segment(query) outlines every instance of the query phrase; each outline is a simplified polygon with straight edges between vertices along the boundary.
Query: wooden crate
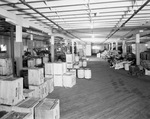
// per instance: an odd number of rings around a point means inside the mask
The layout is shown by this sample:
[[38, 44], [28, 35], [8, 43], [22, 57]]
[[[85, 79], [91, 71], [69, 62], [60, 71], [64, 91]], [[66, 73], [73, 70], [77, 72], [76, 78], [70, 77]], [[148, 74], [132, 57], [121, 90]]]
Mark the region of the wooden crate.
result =
[[69, 69], [73, 68], [73, 63], [67, 63], [67, 68]]
[[0, 75], [11, 75], [12, 73], [12, 63], [11, 58], [0, 58]]
[[67, 63], [66, 62], [62, 62], [63, 64], [63, 73], [66, 73], [67, 71]]
[[23, 92], [23, 78], [10, 78], [6, 79], [3, 80], [2, 78], [0, 81], [0, 103], [2, 104], [11, 105], [15, 105], [24, 99]]
[[44, 83], [44, 71], [43, 70], [45, 69], [41, 68], [31, 68], [29, 69], [28, 70], [28, 81], [29, 85], [39, 85], [43, 83]]
[[54, 73], [54, 64], [52, 63], [45, 63], [45, 75], [53, 75]]
[[18, 112], [27, 113], [31, 113], [33, 118], [34, 118], [34, 113], [35, 115], [34, 111], [35, 107], [41, 100], [42, 99], [31, 97], [33, 98], [28, 98], [23, 101], [15, 106], [13, 107], [13, 111]]
[[37, 86], [35, 85], [29, 85], [29, 89], [34, 89], [35, 90], [33, 94], [33, 97], [39, 98], [43, 99], [44, 98], [48, 95], [48, 84], [46, 80], [43, 84]]
[[29, 67], [34, 67], [35, 65], [35, 59], [32, 59], [28, 60], [28, 64], [27, 62], [28, 66]]
[[54, 86], [58, 86], [63, 87], [63, 75], [54, 75]]
[[36, 57], [35, 62], [36, 67], [37, 65], [41, 65], [42, 63], [42, 59], [41, 58], [37, 58]]
[[63, 62], [56, 62], [58, 63], [54, 63], [54, 75], [62, 75], [64, 73]]
[[13, 111], [6, 114], [6, 115], [1, 118], [2, 119], [33, 119], [32, 114], [30, 113], [25, 113], [15, 112]]
[[59, 100], [57, 99], [51, 99], [45, 98], [44, 100], [35, 107], [35, 119], [60, 119], [60, 109]]
[[54, 78], [45, 78], [45, 80], [47, 80], [48, 87], [48, 91], [49, 93], [53, 92], [54, 88]]
[[36, 90], [32, 89], [34, 90], [28, 89], [23, 89], [23, 94], [25, 98], [33, 97], [34, 91]]
[[46, 57], [43, 57], [43, 63], [47, 63], [49, 61], [49, 57], [48, 56], [44, 56]]
[[68, 63], [72, 63], [73, 61], [73, 55], [71, 54], [66, 54], [66, 62]]
[[63, 86], [66, 87], [71, 87], [69, 88], [73, 87], [74, 83], [74, 77], [72, 73], [68, 72], [64, 74], [63, 77]]

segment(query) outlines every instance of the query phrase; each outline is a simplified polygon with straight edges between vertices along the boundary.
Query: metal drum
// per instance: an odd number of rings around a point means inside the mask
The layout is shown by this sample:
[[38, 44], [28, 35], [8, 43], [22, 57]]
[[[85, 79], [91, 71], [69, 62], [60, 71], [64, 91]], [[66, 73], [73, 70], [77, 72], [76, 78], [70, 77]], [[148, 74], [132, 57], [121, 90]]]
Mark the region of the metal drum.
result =
[[84, 78], [85, 73], [84, 75], [84, 70], [85, 69], [81, 68], [77, 70], [79, 71], [78, 72], [77, 75], [78, 73], [78, 78], [82, 79], [83, 78]]
[[125, 63], [124, 65], [124, 69], [127, 71], [129, 71], [129, 68], [130, 64], [129, 63]]
[[91, 79], [91, 70], [88, 68], [86, 68], [84, 72], [86, 73], [84, 73], [85, 75], [85, 79]]
[[87, 61], [85, 60], [83, 60], [82, 65], [83, 67], [87, 67]]

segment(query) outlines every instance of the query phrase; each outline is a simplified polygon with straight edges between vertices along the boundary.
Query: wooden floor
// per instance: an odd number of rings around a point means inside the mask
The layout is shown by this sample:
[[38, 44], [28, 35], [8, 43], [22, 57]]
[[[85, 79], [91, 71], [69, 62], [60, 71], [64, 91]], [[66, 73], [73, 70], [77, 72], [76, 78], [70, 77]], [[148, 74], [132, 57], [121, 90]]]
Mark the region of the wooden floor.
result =
[[88, 67], [90, 67], [92, 71], [92, 79], [90, 80], [81, 79], [77, 79], [77, 84], [72, 88], [63, 88], [57, 87], [53, 93], [48, 96], [48, 97], [53, 98], [59, 98], [60, 100], [61, 119], [150, 119], [150, 81], [150, 77], [145, 77], [149, 80], [146, 80], [142, 77], [139, 78], [130, 76], [123, 70], [116, 70], [109, 68], [107, 62], [103, 61], [98, 61], [98, 60], [94, 58], [90, 58], [88, 63]]

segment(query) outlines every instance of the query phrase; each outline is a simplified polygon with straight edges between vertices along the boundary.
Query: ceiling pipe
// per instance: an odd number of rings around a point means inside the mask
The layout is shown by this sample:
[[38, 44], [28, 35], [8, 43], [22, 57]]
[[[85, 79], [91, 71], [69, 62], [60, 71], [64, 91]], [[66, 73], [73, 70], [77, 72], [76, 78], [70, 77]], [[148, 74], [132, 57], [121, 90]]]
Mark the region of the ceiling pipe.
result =
[[130, 16], [122, 25], [118, 28], [109, 36], [107, 38], [104, 42], [106, 41], [111, 37], [123, 27], [124, 27], [127, 22], [131, 19], [143, 8], [150, 2], [150, 0], [147, 0], [143, 5]]
[[25, 0], [19, 0], [20, 2], [28, 7], [43, 17], [49, 21], [62, 30], [74, 37], [78, 39], [83, 42], [81, 39], [71, 33], [64, 29], [60, 26], [50, 19], [48, 18], [37, 10], [31, 6], [27, 3], [26, 4]]

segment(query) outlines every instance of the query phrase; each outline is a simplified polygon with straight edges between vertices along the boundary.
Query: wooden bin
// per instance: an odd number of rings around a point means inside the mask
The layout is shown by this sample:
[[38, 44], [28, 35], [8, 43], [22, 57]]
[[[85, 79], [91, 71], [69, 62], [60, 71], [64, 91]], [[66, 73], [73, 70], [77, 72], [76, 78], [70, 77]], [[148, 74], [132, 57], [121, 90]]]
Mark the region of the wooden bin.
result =
[[42, 102], [38, 104], [35, 108], [35, 119], [60, 119], [60, 109], [59, 100], [57, 99], [50, 99], [46, 98], [42, 101], [40, 101]]
[[30, 113], [25, 113], [15, 112], [13, 111], [6, 114], [6, 115], [1, 118], [2, 119], [33, 119], [32, 116], [32, 114]]
[[29, 85], [39, 85], [43, 83], [44, 83], [44, 71], [43, 70], [45, 69], [41, 68], [31, 68], [29, 69], [28, 70], [28, 81]]
[[2, 104], [11, 105], [15, 105], [24, 99], [23, 92], [23, 78], [10, 78], [6, 79], [1, 79], [0, 82], [0, 103]]
[[34, 109], [37, 104], [41, 101], [41, 99], [32, 97], [33, 98], [28, 98], [20, 103], [13, 107], [13, 111], [18, 112], [27, 113], [31, 113], [33, 118], [34, 118]]

